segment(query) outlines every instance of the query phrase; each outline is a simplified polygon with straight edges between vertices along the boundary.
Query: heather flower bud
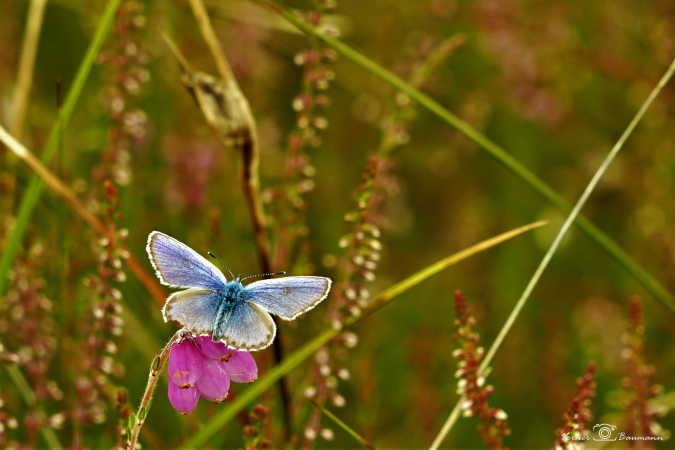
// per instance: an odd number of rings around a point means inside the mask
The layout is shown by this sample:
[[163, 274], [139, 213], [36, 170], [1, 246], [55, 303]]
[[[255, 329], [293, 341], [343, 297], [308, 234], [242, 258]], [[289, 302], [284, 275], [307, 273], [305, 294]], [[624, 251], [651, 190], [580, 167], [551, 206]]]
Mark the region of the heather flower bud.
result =
[[320, 432], [322, 438], [329, 441], [334, 439], [334, 434], [332, 430], [327, 428], [325, 428], [321, 430], [321, 434]]
[[316, 432], [313, 428], [307, 427], [305, 430], [304, 434], [306, 439], [311, 441], [315, 439], [316, 437]]
[[305, 398], [311, 399], [312, 398], [316, 395], [316, 389], [314, 386], [310, 386], [305, 389], [304, 394]]

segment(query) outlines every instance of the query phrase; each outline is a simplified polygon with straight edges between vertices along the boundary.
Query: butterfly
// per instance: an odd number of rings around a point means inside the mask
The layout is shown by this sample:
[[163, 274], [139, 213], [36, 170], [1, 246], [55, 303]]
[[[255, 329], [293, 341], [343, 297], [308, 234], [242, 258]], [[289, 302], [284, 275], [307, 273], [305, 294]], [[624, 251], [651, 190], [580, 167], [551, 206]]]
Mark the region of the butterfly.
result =
[[151, 263], [161, 283], [170, 287], [185, 289], [174, 293], [168, 297], [162, 310], [164, 321], [175, 321], [191, 332], [199, 335], [210, 334], [213, 341], [222, 341], [230, 347], [239, 350], [260, 350], [270, 346], [276, 334], [276, 325], [269, 313], [289, 321], [312, 309], [327, 297], [332, 283], [331, 278], [316, 276], [292, 276], [260, 280], [244, 285], [239, 277], [228, 280], [216, 266], [185, 244], [159, 231], [149, 233], [146, 249]]

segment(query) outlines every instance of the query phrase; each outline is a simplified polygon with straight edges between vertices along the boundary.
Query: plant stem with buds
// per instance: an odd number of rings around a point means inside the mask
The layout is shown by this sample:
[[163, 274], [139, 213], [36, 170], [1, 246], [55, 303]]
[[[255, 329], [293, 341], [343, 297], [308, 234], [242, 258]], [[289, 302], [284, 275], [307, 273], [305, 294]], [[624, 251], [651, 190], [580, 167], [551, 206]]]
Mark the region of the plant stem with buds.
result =
[[127, 450], [134, 450], [140, 433], [150, 408], [152, 398], [155, 390], [162, 370], [169, 356], [172, 347], [175, 342], [181, 335], [182, 330], [178, 330], [170, 339], [162, 350], [153, 360], [151, 366], [145, 391], [135, 417], [135, 421], [131, 430], [127, 446]]

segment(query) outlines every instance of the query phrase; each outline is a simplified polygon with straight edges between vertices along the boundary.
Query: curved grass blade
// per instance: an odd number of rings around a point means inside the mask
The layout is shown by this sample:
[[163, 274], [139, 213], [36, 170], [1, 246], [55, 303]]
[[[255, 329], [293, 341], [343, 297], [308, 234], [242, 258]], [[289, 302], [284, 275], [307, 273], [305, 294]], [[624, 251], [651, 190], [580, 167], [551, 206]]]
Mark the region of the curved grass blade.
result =
[[[479, 373], [484, 374], [506, 336], [509, 332], [542, 275], [569, 229], [607, 169], [658, 94], [670, 79], [675, 71], [675, 58], [671, 64], [640, 108], [597, 170], [565, 221], [540, 263], [496, 338], [479, 366]], [[461, 397], [431, 445], [430, 450], [434, 450], [439, 447], [458, 418], [461, 403], [463, 399]]]
[[[97, 28], [94, 36], [79, 67], [76, 75], [49, 135], [42, 157], [42, 161], [46, 166], [53, 156], [57, 148], [61, 133], [67, 124], [70, 118], [107, 33], [112, 25], [120, 0], [109, 0]], [[9, 235], [0, 260], [0, 302], [7, 287], [9, 279], [8, 273], [20, 249], [30, 218], [44, 188], [44, 184], [41, 178], [35, 174], [31, 180], [22, 198], [18, 213], [13, 227]]]
[[[269, 7], [303, 32], [317, 38], [346, 57], [404, 93], [447, 123], [455, 128], [515, 174], [554, 206], [566, 213], [571, 212], [571, 207], [565, 199], [504, 149], [424, 93], [375, 62], [338, 39], [327, 36], [289, 11], [270, 0], [253, 0]], [[578, 227], [602, 248], [622, 266], [655, 298], [675, 314], [675, 297], [649, 273], [634, 262], [626, 252], [603, 231], [580, 214], [576, 219]]]
[[[317, 351], [330, 340], [342, 332], [331, 328], [318, 336], [288, 356], [279, 364], [275, 366], [264, 376], [239, 395], [233, 402], [215, 416], [180, 448], [184, 450], [201, 447], [240, 411], [280, 379]], [[375, 297], [360, 317], [352, 317], [344, 323], [345, 327], [353, 325], [363, 318], [386, 305], [399, 295], [452, 265], [528, 231], [544, 225], [546, 221], [538, 221], [498, 235], [474, 245], [441, 260], [419, 271], [390, 287]]]
[[375, 446], [361, 436], [354, 430], [350, 427], [343, 421], [334, 414], [313, 400], [312, 402], [321, 412], [338, 426], [351, 436], [358, 442], [363, 446], [370, 449], [375, 449]]

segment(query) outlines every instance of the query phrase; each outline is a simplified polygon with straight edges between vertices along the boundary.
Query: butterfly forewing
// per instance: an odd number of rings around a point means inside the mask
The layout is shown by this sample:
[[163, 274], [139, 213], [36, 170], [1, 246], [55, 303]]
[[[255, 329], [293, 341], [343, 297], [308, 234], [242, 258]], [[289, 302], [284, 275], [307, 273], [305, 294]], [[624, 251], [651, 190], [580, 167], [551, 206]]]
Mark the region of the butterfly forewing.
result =
[[167, 235], [154, 230], [148, 237], [146, 251], [159, 279], [163, 284], [173, 287], [195, 287], [214, 290], [220, 289], [227, 281], [222, 272], [205, 258], [181, 242]]
[[168, 298], [162, 310], [163, 316], [165, 321], [177, 321], [184, 327], [196, 334], [210, 334], [213, 329], [214, 321], [220, 302], [219, 296], [214, 291], [198, 288], [192, 288], [173, 293]]
[[261, 308], [256, 305], [244, 301], [233, 305], [232, 310], [225, 314], [222, 322], [215, 325], [213, 335], [214, 340], [220, 339], [227, 345], [232, 348], [239, 350], [260, 350], [269, 346], [275, 337], [276, 331], [276, 326], [270, 315]]
[[248, 301], [256, 304], [285, 320], [292, 320], [301, 314], [313, 308], [327, 296], [331, 286], [331, 280], [325, 277], [309, 276], [292, 276], [280, 278], [261, 280], [245, 286], [244, 291], [244, 298]]

